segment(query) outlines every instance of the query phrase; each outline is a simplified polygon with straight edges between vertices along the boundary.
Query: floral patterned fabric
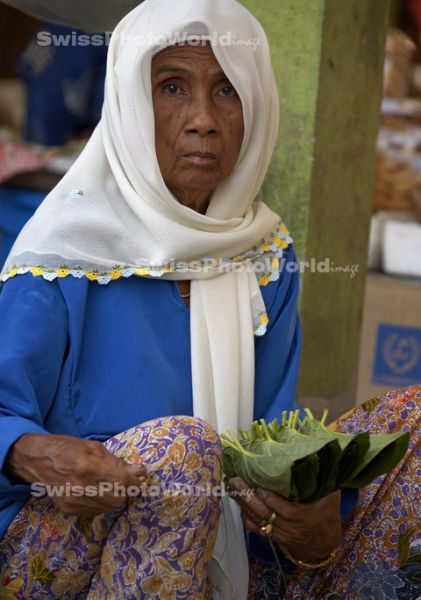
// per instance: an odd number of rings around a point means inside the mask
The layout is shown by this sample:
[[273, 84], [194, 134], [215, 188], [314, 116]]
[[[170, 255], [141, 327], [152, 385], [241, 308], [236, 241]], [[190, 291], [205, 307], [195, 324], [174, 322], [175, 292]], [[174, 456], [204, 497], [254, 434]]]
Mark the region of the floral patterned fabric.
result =
[[255, 559], [250, 559], [250, 579], [249, 600], [277, 600], [282, 597], [291, 600], [329, 600], [337, 598], [349, 600], [418, 600], [421, 596], [421, 450], [420, 442], [421, 424], [421, 386], [414, 386], [409, 388], [390, 392], [376, 398], [351, 411], [332, 424], [331, 429], [342, 432], [355, 433], [368, 430], [373, 433], [389, 433], [408, 430], [411, 434], [409, 448], [405, 458], [387, 475], [380, 477], [360, 492], [357, 505], [344, 523], [344, 534], [334, 562], [322, 569], [310, 571], [286, 571], [287, 589], [285, 593], [281, 574], [277, 568], [263, 564]]
[[208, 597], [210, 593], [206, 577], [206, 569], [215, 542], [220, 511], [219, 497], [215, 492], [221, 481], [222, 459], [219, 437], [213, 429], [202, 420], [186, 416], [160, 418], [144, 423], [107, 440], [104, 445], [113, 454], [133, 463], [145, 463], [148, 477], [141, 486], [141, 496], [129, 497], [125, 508], [89, 519], [63, 514], [48, 497], [30, 499], [11, 524], [0, 544], [0, 596], [1, 600], [42, 599], [78, 600], [133, 599], [169, 600]]

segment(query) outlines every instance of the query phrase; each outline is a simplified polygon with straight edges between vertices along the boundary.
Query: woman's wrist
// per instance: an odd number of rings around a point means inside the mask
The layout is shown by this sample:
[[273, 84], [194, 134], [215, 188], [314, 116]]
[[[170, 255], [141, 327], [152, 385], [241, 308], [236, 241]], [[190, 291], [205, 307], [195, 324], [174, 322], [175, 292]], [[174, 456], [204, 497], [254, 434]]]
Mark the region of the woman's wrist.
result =
[[333, 562], [336, 558], [337, 548], [334, 550], [327, 556], [321, 559], [313, 560], [306, 560], [298, 558], [287, 548], [283, 545], [278, 542], [277, 545], [287, 560], [288, 560], [292, 563], [297, 567], [303, 569], [316, 569], [324, 567]]
[[321, 524], [315, 525], [313, 530], [301, 531], [298, 530], [288, 536], [282, 535], [281, 531], [274, 533], [273, 539], [282, 550], [287, 559], [295, 564], [299, 561], [303, 563], [317, 563], [322, 562], [330, 558], [335, 552], [342, 540], [342, 525], [340, 519], [335, 519], [331, 518], [328, 528], [325, 523]]
[[6, 475], [14, 478], [18, 478], [24, 482], [30, 483], [36, 480], [36, 477], [34, 471], [30, 466], [37, 454], [36, 447], [40, 438], [43, 438], [43, 442], [45, 443], [45, 435], [28, 433], [19, 438], [11, 447], [5, 461], [4, 471]]
[[282, 541], [275, 541], [282, 550], [287, 558], [291, 560], [289, 555], [293, 556], [296, 561], [309, 562], [309, 563], [320, 562], [330, 557], [335, 551], [340, 542], [333, 544], [324, 544], [322, 546], [312, 542], [311, 543], [295, 544], [290, 542], [286, 544]]

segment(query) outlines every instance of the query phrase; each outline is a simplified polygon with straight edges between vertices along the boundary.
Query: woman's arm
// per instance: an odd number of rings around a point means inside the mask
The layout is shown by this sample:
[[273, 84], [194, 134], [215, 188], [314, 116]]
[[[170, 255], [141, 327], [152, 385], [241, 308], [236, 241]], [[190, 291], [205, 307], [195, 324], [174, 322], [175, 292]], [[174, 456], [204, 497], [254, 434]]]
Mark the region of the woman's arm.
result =
[[65, 489], [73, 490], [73, 494], [52, 497], [53, 502], [64, 512], [88, 517], [111, 511], [124, 505], [126, 500], [125, 495], [118, 490], [102, 488], [101, 494], [96, 494], [100, 484], [118, 483], [123, 488], [133, 486], [139, 489], [139, 477], [143, 477], [146, 471], [145, 466], [130, 464], [108, 452], [103, 444], [98, 441], [80, 439], [65, 435], [24, 434], [12, 447], [6, 461], [6, 472], [18, 476], [28, 483], [36, 482], [55, 488], [60, 485]]
[[14, 496], [28, 493], [28, 486], [23, 485], [9, 479], [4, 472], [5, 461], [11, 447], [20, 438], [27, 433], [48, 434], [43, 424], [55, 396], [67, 345], [67, 312], [64, 300], [56, 284], [27, 274], [17, 276], [2, 284], [0, 291], [0, 320], [1, 326], [0, 349], [0, 429], [2, 433], [0, 437], [0, 494]]
[[[0, 291], [0, 321], [2, 325], [0, 344], [0, 468], [0, 496], [18, 497], [29, 493], [29, 483], [37, 482], [48, 485], [97, 486], [99, 481], [119, 483], [124, 486], [139, 485], [139, 478], [146, 470], [140, 465], [131, 465], [110, 454], [100, 442], [79, 439], [68, 435], [50, 435], [44, 425], [47, 415], [54, 401], [68, 345], [68, 318], [66, 304], [57, 284], [26, 274], [7, 281]], [[53, 501], [65, 512], [83, 515], [91, 515], [109, 511], [125, 503], [125, 498], [106, 491], [103, 496], [83, 497], [54, 497]]]

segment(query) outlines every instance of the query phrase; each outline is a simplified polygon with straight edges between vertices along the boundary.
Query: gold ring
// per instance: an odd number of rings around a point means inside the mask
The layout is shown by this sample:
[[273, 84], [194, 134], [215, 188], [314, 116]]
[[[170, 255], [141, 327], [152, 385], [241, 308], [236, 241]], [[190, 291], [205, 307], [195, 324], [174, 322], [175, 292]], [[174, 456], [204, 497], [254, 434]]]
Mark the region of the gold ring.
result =
[[272, 532], [273, 528], [273, 527], [272, 523], [267, 523], [269, 524], [260, 527], [260, 532], [268, 536], [270, 536]]
[[261, 526], [265, 526], [268, 524], [274, 523], [275, 519], [276, 521], [277, 516], [276, 512], [273, 512], [268, 520], [264, 520], [261, 522]]
[[275, 513], [274, 511], [268, 521], [262, 521], [262, 523], [260, 527], [260, 531], [264, 534], [269, 536], [272, 532], [273, 528], [273, 524], [277, 517], [276, 511]]

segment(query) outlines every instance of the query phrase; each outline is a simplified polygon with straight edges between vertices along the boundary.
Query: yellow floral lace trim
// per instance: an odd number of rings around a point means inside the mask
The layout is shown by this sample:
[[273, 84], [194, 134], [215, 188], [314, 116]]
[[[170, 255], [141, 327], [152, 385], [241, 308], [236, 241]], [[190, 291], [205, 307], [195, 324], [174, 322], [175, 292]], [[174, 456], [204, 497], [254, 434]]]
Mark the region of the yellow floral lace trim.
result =
[[[70, 276], [77, 278], [86, 278], [91, 281], [95, 281], [99, 284], [104, 285], [123, 277], [127, 278], [134, 275], [141, 276], [160, 277], [165, 273], [177, 271], [177, 267], [164, 265], [160, 266], [144, 266], [114, 265], [111, 271], [85, 270], [80, 267], [70, 267], [64, 264], [55, 269], [47, 268], [43, 264], [35, 265], [22, 264], [16, 265], [1, 275], [0, 281], [5, 281], [20, 274], [30, 273], [34, 276], [41, 277], [49, 281]], [[275, 232], [261, 239], [259, 243], [243, 253], [227, 259], [218, 259], [222, 264], [237, 263], [257, 259], [267, 253], [274, 255], [270, 257], [270, 266], [257, 276], [259, 286], [265, 286], [279, 278], [280, 260], [284, 251], [292, 242], [289, 232], [284, 223], [280, 222]], [[256, 335], [263, 335], [266, 330], [266, 326], [269, 320], [265, 311], [256, 315], [254, 322], [254, 328]], [[209, 266], [209, 256], [187, 263], [183, 263], [187, 268], [196, 269], [201, 264]]]

